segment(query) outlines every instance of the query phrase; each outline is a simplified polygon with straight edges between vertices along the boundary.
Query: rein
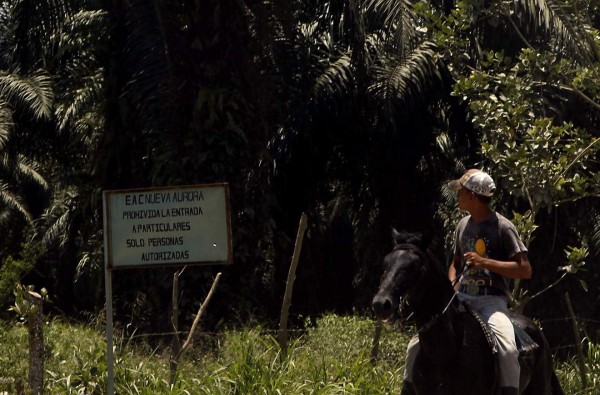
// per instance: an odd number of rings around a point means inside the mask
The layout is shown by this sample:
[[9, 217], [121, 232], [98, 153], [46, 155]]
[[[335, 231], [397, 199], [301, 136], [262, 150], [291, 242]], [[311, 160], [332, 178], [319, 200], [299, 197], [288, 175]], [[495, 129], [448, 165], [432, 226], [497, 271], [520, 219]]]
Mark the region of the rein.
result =
[[[407, 243], [397, 244], [393, 249], [394, 251], [401, 250], [406, 250], [411, 251], [417, 254], [422, 261], [423, 265], [421, 269], [424, 274], [427, 270], [427, 263], [432, 260], [437, 261], [430, 251], [427, 249], [427, 253], [423, 252], [419, 247], [413, 244]], [[424, 327], [426, 327], [439, 317], [445, 314], [457, 296], [457, 292], [455, 291], [447, 304], [440, 314], [432, 318]], [[454, 286], [462, 277], [465, 273], [467, 268], [469, 267], [465, 267], [459, 276], [452, 283], [452, 289]], [[408, 319], [413, 315], [413, 311], [407, 318]], [[408, 302], [405, 303], [409, 306]]]
[[470, 264], [464, 263], [466, 264], [462, 265], [462, 269], [459, 275], [455, 277], [455, 279], [450, 283], [452, 283], [452, 287], [454, 288], [456, 284], [460, 282], [462, 278], [466, 273], [469, 269]]

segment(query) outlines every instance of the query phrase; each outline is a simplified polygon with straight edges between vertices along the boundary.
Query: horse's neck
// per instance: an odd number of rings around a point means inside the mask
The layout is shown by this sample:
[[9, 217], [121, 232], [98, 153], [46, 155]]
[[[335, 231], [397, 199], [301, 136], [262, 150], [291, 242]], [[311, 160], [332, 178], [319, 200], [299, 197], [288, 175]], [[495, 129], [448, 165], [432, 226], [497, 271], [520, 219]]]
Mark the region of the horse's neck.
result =
[[428, 273], [416, 291], [412, 302], [415, 319], [418, 328], [424, 327], [433, 319], [444, 312], [451, 317], [456, 310], [457, 302], [454, 297], [454, 292], [450, 284], [449, 280], [434, 272], [435, 273]]
[[438, 362], [446, 359], [437, 357], [451, 357], [457, 354], [462, 343], [464, 330], [458, 302], [454, 295], [454, 291], [448, 280], [440, 276], [431, 278], [424, 282], [420, 288], [418, 297], [413, 308], [416, 324], [419, 331], [420, 344], [425, 353], [431, 353]]

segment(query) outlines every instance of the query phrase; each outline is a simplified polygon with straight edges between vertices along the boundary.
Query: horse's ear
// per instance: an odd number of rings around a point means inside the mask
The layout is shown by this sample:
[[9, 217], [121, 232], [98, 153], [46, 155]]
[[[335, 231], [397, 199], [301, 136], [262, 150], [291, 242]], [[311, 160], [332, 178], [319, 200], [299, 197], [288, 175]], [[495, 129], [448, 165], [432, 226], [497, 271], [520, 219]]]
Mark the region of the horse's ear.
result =
[[394, 227], [391, 228], [392, 232], [392, 238], [394, 245], [396, 245], [400, 244], [400, 240], [399, 240], [401, 236], [401, 233], [397, 231]]
[[426, 250], [430, 245], [432, 238], [432, 233], [426, 230], [424, 231], [414, 232], [409, 234], [406, 242], [411, 243], [416, 245], [423, 250]]
[[412, 235], [411, 242], [413, 243], [422, 249], [426, 249], [427, 248], [427, 244], [425, 238], [424, 240], [424, 236], [423, 232], [414, 232]]

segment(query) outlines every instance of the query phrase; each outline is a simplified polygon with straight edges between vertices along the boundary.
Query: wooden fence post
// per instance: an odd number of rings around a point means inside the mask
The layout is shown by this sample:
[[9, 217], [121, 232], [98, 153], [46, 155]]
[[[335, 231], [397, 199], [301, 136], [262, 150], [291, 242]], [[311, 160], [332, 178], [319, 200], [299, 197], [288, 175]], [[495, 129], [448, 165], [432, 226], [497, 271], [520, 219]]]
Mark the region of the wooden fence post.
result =
[[372, 343], [371, 357], [370, 362], [371, 360], [371, 364], [375, 365], [378, 359], [380, 340], [383, 328], [383, 324], [381, 320], [377, 319], [376, 318], [375, 324], [375, 328], [374, 335]]
[[171, 359], [170, 367], [171, 371], [171, 384], [173, 384], [176, 376], [176, 372], [180, 356], [183, 354], [190, 345], [194, 334], [197, 327], [201, 319], [204, 315], [207, 307], [215, 292], [219, 281], [221, 276], [221, 272], [218, 272], [213, 282], [211, 288], [204, 301], [201, 305], [198, 311], [194, 320], [191, 328], [185, 341], [179, 349], [177, 353], [172, 352]]
[[580, 372], [581, 383], [584, 390], [587, 388], [586, 369], [585, 359], [582, 348], [580, 334], [575, 314], [574, 313], [568, 292], [565, 292], [565, 299], [571, 320], [572, 326], [578, 358], [578, 364]]
[[179, 301], [179, 278], [185, 269], [185, 267], [180, 270], [176, 270], [173, 276], [172, 291], [172, 312], [171, 321], [174, 333], [171, 351], [170, 364], [170, 383], [173, 384], [174, 382], [177, 369], [178, 360], [176, 359], [181, 350], [181, 342], [179, 336], [179, 309], [178, 305]]
[[44, 371], [44, 347], [43, 324], [43, 299], [41, 295], [35, 292], [25, 290], [23, 294], [24, 297], [30, 305], [27, 315], [27, 322], [29, 338], [29, 371], [28, 380], [29, 388], [34, 395], [40, 395], [43, 393]]
[[290, 304], [291, 304], [293, 285], [295, 280], [296, 270], [302, 245], [304, 234], [307, 227], [307, 218], [305, 213], [302, 213], [296, 238], [294, 250], [290, 267], [287, 279], [285, 293], [283, 301], [280, 319], [278, 335], [278, 342], [281, 349], [285, 351], [287, 348], [287, 324]]

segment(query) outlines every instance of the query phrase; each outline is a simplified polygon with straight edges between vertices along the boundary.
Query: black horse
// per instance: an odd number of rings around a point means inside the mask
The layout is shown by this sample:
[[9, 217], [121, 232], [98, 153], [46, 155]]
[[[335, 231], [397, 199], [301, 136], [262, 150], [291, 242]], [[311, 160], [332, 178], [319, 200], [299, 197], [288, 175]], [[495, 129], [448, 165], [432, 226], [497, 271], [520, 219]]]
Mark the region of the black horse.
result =
[[[434, 395], [496, 395], [500, 393], [496, 358], [480, 322], [469, 310], [456, 299], [454, 290], [445, 272], [440, 272], [437, 263], [420, 236], [416, 234], [401, 234], [394, 231], [395, 247], [384, 259], [385, 270], [380, 282], [380, 287], [372, 302], [373, 309], [380, 320], [388, 320], [399, 308], [400, 301], [410, 307], [418, 332], [420, 349], [413, 366], [413, 388], [404, 388], [401, 394]], [[527, 318], [521, 315], [513, 317], [538, 346], [529, 351], [520, 353], [521, 370], [520, 395], [555, 395], [564, 394], [553, 369], [553, 363], [548, 344], [542, 332]]]

